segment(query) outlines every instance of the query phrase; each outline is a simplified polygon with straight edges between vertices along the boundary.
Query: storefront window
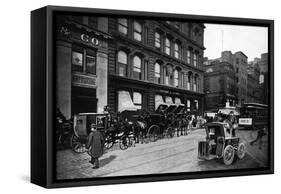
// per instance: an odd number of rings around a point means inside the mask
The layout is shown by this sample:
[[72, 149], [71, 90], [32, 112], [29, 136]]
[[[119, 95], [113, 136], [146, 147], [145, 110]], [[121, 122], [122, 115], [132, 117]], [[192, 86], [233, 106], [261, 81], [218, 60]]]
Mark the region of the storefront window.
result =
[[133, 95], [133, 102], [136, 108], [138, 109], [142, 109], [142, 94], [138, 92], [134, 92]]
[[127, 54], [123, 51], [119, 51], [118, 54], [117, 58], [118, 66], [118, 72], [119, 76], [127, 76]]
[[154, 66], [154, 77], [155, 83], [160, 83], [161, 74], [160, 73], [160, 64], [156, 62]]
[[142, 27], [140, 23], [136, 21], [134, 23], [134, 39], [138, 41], [142, 41]]
[[141, 60], [138, 56], [134, 56], [133, 61], [133, 77], [136, 79], [141, 80]]
[[190, 108], [191, 102], [188, 98], [187, 102], [186, 107], [187, 105], [187, 111], [191, 112], [190, 111]]
[[199, 108], [199, 105], [198, 100], [194, 100], [195, 108], [197, 112]]
[[155, 95], [155, 111], [159, 106], [159, 105], [164, 103], [163, 97], [160, 95]]
[[160, 34], [157, 32], [155, 32], [155, 47], [160, 48], [161, 47], [161, 43]]
[[128, 34], [128, 20], [124, 18], [119, 18], [118, 21], [118, 31], [126, 35]]
[[178, 105], [182, 104], [181, 101], [181, 99], [179, 98], [175, 98], [175, 104]]

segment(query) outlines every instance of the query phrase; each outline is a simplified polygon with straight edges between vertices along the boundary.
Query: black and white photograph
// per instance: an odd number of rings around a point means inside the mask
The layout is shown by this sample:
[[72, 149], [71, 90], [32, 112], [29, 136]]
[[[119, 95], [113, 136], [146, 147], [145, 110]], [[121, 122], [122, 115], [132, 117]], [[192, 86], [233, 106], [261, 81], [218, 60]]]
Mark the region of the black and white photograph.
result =
[[270, 133], [269, 102], [269, 92], [268, 27], [245, 25], [212, 23], [182, 19], [153, 18], [132, 16], [80, 15], [74, 14], [57, 14], [55, 18], [55, 82], [56, 86], [55, 137], [55, 180], [66, 180], [145, 175], [237, 170], [269, 168], [269, 137]]

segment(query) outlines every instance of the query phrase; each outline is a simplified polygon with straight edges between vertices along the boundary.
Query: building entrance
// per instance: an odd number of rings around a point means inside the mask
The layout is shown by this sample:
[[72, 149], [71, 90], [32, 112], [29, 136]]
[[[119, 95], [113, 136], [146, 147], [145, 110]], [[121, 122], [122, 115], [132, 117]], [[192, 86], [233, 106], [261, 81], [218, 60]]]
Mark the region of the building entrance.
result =
[[79, 87], [73, 86], [72, 89], [72, 111], [71, 109], [72, 115], [79, 113], [86, 112], [97, 112], [97, 102], [96, 93], [96, 89]]

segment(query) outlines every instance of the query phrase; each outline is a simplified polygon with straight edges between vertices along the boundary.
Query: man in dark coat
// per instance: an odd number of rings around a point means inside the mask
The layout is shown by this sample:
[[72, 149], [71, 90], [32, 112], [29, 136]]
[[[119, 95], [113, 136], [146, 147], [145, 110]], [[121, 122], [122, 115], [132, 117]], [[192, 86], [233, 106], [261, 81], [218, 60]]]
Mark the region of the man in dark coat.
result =
[[98, 131], [97, 132], [97, 127], [95, 124], [91, 124], [91, 133], [89, 134], [86, 146], [87, 150], [88, 148], [89, 150], [88, 154], [89, 153], [91, 157], [91, 159], [90, 163], [91, 163], [94, 165], [93, 168], [99, 168], [99, 160], [98, 158], [102, 156], [103, 153], [104, 139], [103, 135]]

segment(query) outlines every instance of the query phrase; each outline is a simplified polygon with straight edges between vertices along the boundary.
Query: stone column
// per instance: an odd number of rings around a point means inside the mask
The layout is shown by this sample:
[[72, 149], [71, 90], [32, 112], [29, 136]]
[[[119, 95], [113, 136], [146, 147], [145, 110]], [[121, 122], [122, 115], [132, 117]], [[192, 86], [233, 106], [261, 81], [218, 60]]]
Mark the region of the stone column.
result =
[[56, 99], [57, 103], [56, 105], [60, 110], [64, 116], [68, 119], [71, 117], [71, 82], [72, 84], [71, 75], [71, 58], [72, 60], [71, 49], [72, 45], [69, 43], [62, 41], [57, 41], [56, 44], [56, 74]]

